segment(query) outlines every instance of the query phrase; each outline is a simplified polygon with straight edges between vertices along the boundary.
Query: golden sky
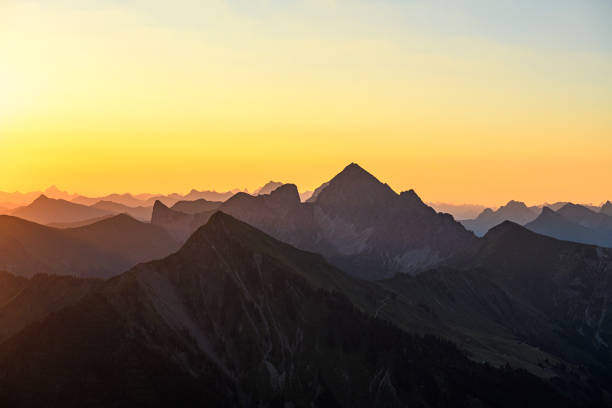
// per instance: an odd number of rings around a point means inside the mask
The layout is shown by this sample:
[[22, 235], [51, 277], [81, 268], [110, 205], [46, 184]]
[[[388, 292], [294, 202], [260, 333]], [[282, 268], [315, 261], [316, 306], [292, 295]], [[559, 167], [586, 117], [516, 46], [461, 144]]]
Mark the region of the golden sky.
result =
[[608, 1], [446, 1], [268, 0], [155, 1], [71, 0], [42, 1], [0, 0], [0, 191], [43, 189], [51, 184], [90, 196], [114, 192], [186, 192], [192, 189], [256, 188], [271, 179], [296, 183], [301, 190], [313, 189], [352, 162], [357, 162], [398, 191], [414, 188], [424, 200], [498, 205], [512, 198], [532, 203], [562, 200], [597, 203], [612, 198], [612, 27], [612, 7]]

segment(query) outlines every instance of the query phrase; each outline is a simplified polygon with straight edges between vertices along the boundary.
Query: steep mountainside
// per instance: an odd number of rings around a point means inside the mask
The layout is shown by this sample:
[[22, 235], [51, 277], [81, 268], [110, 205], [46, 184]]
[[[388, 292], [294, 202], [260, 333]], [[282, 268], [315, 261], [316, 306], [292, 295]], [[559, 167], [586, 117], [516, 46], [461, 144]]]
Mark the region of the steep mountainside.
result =
[[[563, 349], [554, 351], [569, 360], [578, 359], [579, 353], [590, 354], [594, 363], [598, 362], [609, 365], [612, 360], [609, 346], [612, 342], [612, 318], [608, 312], [612, 304], [612, 250], [558, 240], [536, 234], [509, 221], [493, 229], [486, 235], [479, 253], [470, 262], [472, 267], [482, 268], [489, 271], [489, 276], [518, 302], [540, 312], [560, 327], [559, 333], [560, 337], [571, 339], [576, 349], [571, 351]], [[548, 348], [554, 349], [556, 344], [541, 344], [542, 349]]]
[[0, 272], [0, 344], [7, 339], [17, 333], [30, 324], [46, 317], [50, 314], [63, 308], [76, 303], [101, 285], [102, 281], [87, 279], [80, 279], [66, 276], [46, 275], [37, 275], [29, 279], [18, 277], [6, 272]]
[[27, 206], [18, 208], [13, 211], [11, 215], [30, 221], [42, 224], [75, 222], [82, 221], [99, 217], [109, 214], [109, 212], [59, 199], [52, 199], [42, 195]]
[[489, 208], [485, 209], [479, 216], [472, 220], [463, 220], [462, 223], [467, 229], [473, 231], [477, 236], [482, 236], [491, 228], [505, 221], [511, 221], [521, 225], [531, 222], [539, 215], [539, 209], [532, 207], [527, 207], [524, 203], [516, 201], [510, 201], [505, 205], [494, 211]]
[[430, 267], [447, 262], [456, 255], [465, 251], [475, 244], [477, 238], [447, 214], [441, 214], [424, 204], [413, 190], [397, 193], [357, 165], [353, 163], [332, 179], [312, 201], [315, 222], [321, 237], [332, 244], [332, 248], [323, 252], [331, 262], [360, 277], [374, 279], [391, 276], [397, 273], [417, 273]]
[[495, 368], [471, 362], [451, 344], [436, 338], [410, 335], [359, 311], [344, 297], [329, 290], [338, 272], [319, 256], [297, 250], [219, 212], [205, 226], [197, 231], [179, 252], [163, 260], [144, 264], [107, 282], [97, 292], [31, 326], [0, 345], [0, 401], [11, 406], [190, 406], [201, 404], [211, 406], [327, 406], [347, 407], [452, 406], [569, 406], [550, 385], [522, 371]]

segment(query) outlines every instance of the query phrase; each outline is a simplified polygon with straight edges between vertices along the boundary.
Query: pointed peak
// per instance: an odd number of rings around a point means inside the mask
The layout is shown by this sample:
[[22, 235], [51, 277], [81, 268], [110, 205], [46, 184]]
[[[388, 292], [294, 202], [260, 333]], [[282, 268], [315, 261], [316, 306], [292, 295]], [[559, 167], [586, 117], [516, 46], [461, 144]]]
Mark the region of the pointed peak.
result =
[[356, 163], [352, 162], [343, 169], [338, 175], [342, 175], [342, 174], [354, 176], [359, 175], [373, 177], [372, 175]]
[[48, 195], [42, 194], [36, 198], [33, 202], [34, 203], [36, 203], [48, 201], [52, 200], [47, 196]]
[[556, 214], [556, 212], [554, 210], [547, 206], [544, 206], [542, 209], [541, 214], [544, 215], [552, 214]]
[[412, 189], [409, 189], [411, 190], [401, 192], [400, 194], [400, 198], [422, 204], [424, 204], [423, 202], [416, 192]]
[[164, 203], [159, 200], [155, 200], [153, 207], [154, 212], [157, 208], [157, 210], [169, 209], [169, 207], [164, 204]]
[[354, 188], [360, 189], [384, 186], [387, 189], [391, 190], [387, 185], [382, 183], [374, 176], [355, 163], [352, 163], [347, 166], [328, 183], [332, 186], [351, 186]]

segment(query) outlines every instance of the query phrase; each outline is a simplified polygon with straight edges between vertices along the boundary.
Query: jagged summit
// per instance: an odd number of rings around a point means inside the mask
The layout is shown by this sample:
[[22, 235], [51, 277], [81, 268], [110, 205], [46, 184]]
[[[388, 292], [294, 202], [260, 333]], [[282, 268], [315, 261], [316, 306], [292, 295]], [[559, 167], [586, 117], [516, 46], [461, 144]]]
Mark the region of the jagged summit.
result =
[[401, 198], [408, 201], [417, 203], [425, 205], [424, 203], [418, 195], [413, 189], [409, 189], [411, 190], [401, 192], [400, 195]]
[[280, 202], [291, 205], [299, 205], [301, 201], [300, 198], [298, 189], [295, 184], [284, 184], [272, 191], [268, 196], [275, 201]]
[[253, 195], [264, 195], [272, 193], [273, 191], [282, 186], [283, 186], [284, 183], [271, 180], [263, 186], [257, 189], [253, 192]]
[[600, 212], [601, 213], [610, 216], [612, 216], [612, 202], [610, 201], [606, 201], [606, 203], [601, 207]]
[[528, 208], [525, 203], [521, 201], [511, 200], [506, 204], [506, 205], [501, 208], [514, 209], [521, 209]]

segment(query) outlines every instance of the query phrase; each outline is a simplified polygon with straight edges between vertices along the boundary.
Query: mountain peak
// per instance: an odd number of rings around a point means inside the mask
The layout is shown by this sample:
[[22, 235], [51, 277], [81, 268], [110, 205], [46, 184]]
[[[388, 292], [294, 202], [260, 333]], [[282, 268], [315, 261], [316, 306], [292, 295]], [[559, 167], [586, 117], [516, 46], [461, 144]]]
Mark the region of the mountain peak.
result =
[[253, 195], [264, 195], [269, 194], [276, 190], [278, 188], [282, 186], [283, 186], [283, 182], [273, 181], [272, 180], [268, 182], [263, 186], [253, 192]]
[[284, 184], [279, 187], [275, 189], [269, 194], [270, 198], [281, 201], [284, 203], [297, 205], [301, 202], [298, 190], [296, 185], [292, 184]]
[[612, 202], [608, 200], [601, 208], [599, 212], [605, 215], [612, 216]]
[[35, 203], [43, 202], [51, 200], [47, 195], [43, 194], [42, 194], [36, 198], [32, 203], [32, 204]]
[[416, 192], [412, 189], [400, 193], [400, 198], [408, 202], [424, 205], [425, 205], [421, 199]]
[[522, 236], [526, 234], [529, 235], [534, 233], [522, 226], [514, 222], [506, 220], [496, 226], [492, 228], [485, 234], [484, 239], [487, 240], [495, 239], [504, 236], [513, 236], [518, 235]]
[[155, 200], [153, 208], [155, 212], [156, 208], [158, 210], [169, 209], [169, 207], [164, 204], [164, 203], [159, 200]]
[[556, 212], [549, 207], [547, 206], [545, 206], [542, 208], [541, 215], [547, 215], [556, 214]]
[[368, 172], [356, 163], [352, 162], [341, 171], [336, 177], [340, 176], [355, 177], [366, 177], [376, 179], [373, 175]]
[[508, 208], [527, 208], [526, 204], [524, 202], [513, 200], [511, 200], [503, 207]]

